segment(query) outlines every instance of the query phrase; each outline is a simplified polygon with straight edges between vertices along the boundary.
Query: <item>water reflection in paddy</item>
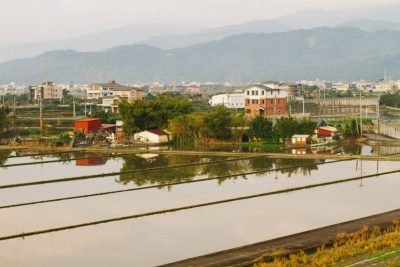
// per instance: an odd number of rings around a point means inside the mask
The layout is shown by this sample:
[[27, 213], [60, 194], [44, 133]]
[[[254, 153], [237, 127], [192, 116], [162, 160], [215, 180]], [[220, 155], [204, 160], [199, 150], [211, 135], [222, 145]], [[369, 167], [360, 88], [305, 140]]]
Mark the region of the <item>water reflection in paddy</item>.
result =
[[[353, 219], [398, 208], [400, 197], [399, 191], [400, 181], [396, 174], [382, 178], [365, 180], [361, 188], [359, 181], [281, 195], [254, 199], [221, 205], [212, 206], [140, 219], [107, 224], [15, 240], [0, 242], [0, 260], [6, 266], [150, 266], [252, 243]], [[43, 220], [53, 216], [49, 213]]]
[[[80, 222], [164, 209], [241, 196], [255, 194], [316, 183], [359, 176], [361, 171], [361, 162], [353, 161], [345, 161], [319, 165], [310, 165], [314, 160], [291, 160], [259, 158], [232, 162], [227, 162], [211, 165], [192, 166], [159, 171], [143, 172], [75, 182], [69, 182], [7, 189], [3, 189], [0, 198], [0, 202], [2, 206], [6, 205], [94, 193], [155, 185], [159, 188], [63, 201], [36, 205], [26, 206], [0, 210], [0, 214], [6, 219], [1, 222], [0, 235], [5, 235], [17, 232], [25, 232], [68, 224], [76, 224]], [[181, 182], [263, 169], [272, 169], [276, 167], [298, 166], [306, 165], [302, 167], [294, 167], [277, 171], [231, 177], [225, 177], [220, 179], [172, 186], [166, 186], [171, 183]], [[377, 163], [372, 161], [363, 161], [363, 174], [372, 174], [376, 172]], [[380, 162], [379, 172], [394, 170], [396, 166], [391, 162]], [[34, 216], [47, 213], [53, 214], [49, 219], [43, 221], [41, 216]], [[134, 167], [146, 168], [143, 164], [139, 164], [136, 159], [134, 166], [129, 165], [129, 169]], [[30, 221], [29, 226], [24, 222]]]
[[[138, 219], [31, 237], [21, 240], [0, 241], [0, 261], [7, 266], [49, 266], [111, 266], [150, 266], [273, 238], [398, 208], [399, 199], [400, 175], [396, 173], [354, 182], [271, 196]], [[398, 162], [344, 161], [325, 164], [321, 161], [294, 159], [277, 159], [258, 158], [234, 161], [118, 175], [93, 179], [5, 189], [0, 190], [0, 206], [56, 198], [156, 185], [158, 188], [86, 198], [4, 209], [0, 209], [0, 236], [50, 228], [159, 210], [278, 190], [321, 182], [399, 169]], [[140, 157], [133, 155], [101, 160], [24, 166], [0, 169], [0, 183], [5, 184], [115, 171], [124, 171], [202, 162], [214, 162], [227, 157], [171, 156], [148, 155]], [[171, 186], [167, 184], [249, 172], [263, 170], [263, 173], [220, 178], [221, 179]], [[287, 168], [277, 171], [267, 172], [275, 168]]]

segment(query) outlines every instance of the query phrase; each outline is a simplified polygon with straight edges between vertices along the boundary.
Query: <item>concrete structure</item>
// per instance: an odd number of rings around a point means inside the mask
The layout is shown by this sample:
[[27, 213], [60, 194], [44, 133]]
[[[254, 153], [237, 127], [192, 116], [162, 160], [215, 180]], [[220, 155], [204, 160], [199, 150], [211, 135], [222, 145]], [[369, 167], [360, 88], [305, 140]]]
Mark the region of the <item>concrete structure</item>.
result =
[[381, 81], [375, 82], [373, 86], [372, 90], [376, 92], [391, 92], [398, 91], [399, 89], [398, 85], [396, 81], [387, 81], [383, 80]]
[[[360, 104], [362, 107], [364, 116], [372, 115], [377, 113], [379, 104], [379, 100], [378, 97], [362, 97], [361, 99], [358, 97], [344, 97], [342, 98], [327, 98], [305, 99], [304, 102], [305, 112], [310, 114], [310, 116], [324, 118], [328, 117], [347, 116], [358, 116], [360, 112]], [[297, 109], [293, 109], [294, 112], [301, 113], [302, 111], [302, 107], [298, 107]], [[366, 112], [367, 109], [367, 114], [365, 114]]]
[[29, 89], [28, 97], [30, 101], [34, 100], [45, 99], [43, 100], [54, 99], [61, 99], [63, 98], [63, 94], [64, 88], [57, 86], [52, 82], [43, 82], [42, 84], [35, 86], [30, 86]]
[[212, 96], [212, 98], [209, 102], [211, 106], [223, 105], [227, 108], [232, 109], [243, 109], [244, 107], [244, 101], [245, 103], [244, 94], [242, 93], [234, 93], [232, 94], [223, 94]]
[[335, 83], [332, 85], [332, 89], [334, 90], [341, 91], [346, 91], [350, 89], [350, 84], [342, 82], [338, 82], [340, 83]]
[[75, 123], [75, 131], [81, 131], [85, 133], [86, 134], [97, 131], [101, 129], [102, 123], [101, 119], [97, 118], [86, 118], [88, 119], [76, 120]]
[[400, 139], [400, 122], [398, 121], [382, 121], [381, 120], [379, 129], [380, 127], [379, 133], [396, 139]]
[[284, 90], [287, 92], [287, 99], [290, 100], [297, 98], [295, 97], [300, 97], [302, 94], [302, 85], [297, 83], [284, 83], [273, 81], [267, 81], [261, 84], [263, 84], [263, 85], [273, 89], [277, 89]]
[[87, 99], [97, 99], [109, 96], [118, 96], [126, 98], [128, 102], [132, 102], [135, 100], [142, 99], [144, 94], [140, 88], [136, 88], [119, 84], [114, 81], [109, 81], [106, 83], [98, 83], [88, 86], [87, 91]]
[[119, 96], [106, 96], [102, 98], [102, 104], [98, 104], [99, 108], [100, 107], [107, 112], [117, 113], [118, 111], [118, 106], [123, 100], [127, 101], [127, 98], [123, 98]]
[[291, 144], [294, 145], [306, 145], [312, 142], [311, 141], [310, 135], [293, 135], [291, 139]]
[[281, 116], [286, 115], [287, 111], [287, 90], [278, 88], [274, 89], [263, 84], [261, 85], [254, 85], [245, 90], [244, 94], [245, 100], [245, 114], [252, 117], [257, 116]]
[[162, 130], [146, 130], [141, 132], [134, 134], [134, 140], [141, 142], [148, 143], [167, 143], [171, 141], [172, 141], [172, 136], [169, 132]]

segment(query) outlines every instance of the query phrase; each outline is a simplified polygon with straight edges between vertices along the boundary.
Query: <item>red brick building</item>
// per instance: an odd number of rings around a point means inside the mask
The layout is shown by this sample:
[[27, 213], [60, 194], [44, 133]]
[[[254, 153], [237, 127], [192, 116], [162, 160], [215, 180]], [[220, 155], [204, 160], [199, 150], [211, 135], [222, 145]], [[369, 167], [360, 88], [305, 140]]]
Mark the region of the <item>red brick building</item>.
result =
[[283, 116], [287, 114], [287, 91], [283, 89], [278, 88], [273, 88], [263, 85], [254, 85], [245, 90], [244, 94], [245, 100], [245, 110], [246, 116], [250, 116], [253, 117], [261, 115], [262, 116], [277, 116], [275, 115]]

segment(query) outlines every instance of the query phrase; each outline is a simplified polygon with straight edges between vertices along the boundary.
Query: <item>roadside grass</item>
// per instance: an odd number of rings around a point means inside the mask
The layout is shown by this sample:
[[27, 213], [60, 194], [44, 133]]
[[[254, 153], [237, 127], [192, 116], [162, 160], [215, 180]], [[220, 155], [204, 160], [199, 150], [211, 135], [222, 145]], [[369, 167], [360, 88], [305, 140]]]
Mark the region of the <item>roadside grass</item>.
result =
[[328, 246], [324, 245], [318, 248], [314, 254], [308, 255], [303, 251], [288, 255], [275, 257], [271, 262], [263, 262], [263, 256], [253, 267], [304, 267], [309, 266], [316, 267], [339, 266], [347, 266], [353, 263], [368, 259], [375, 258], [384, 260], [386, 256], [388, 260], [398, 254], [397, 252], [392, 255], [387, 253], [394, 250], [400, 246], [400, 222], [395, 220], [390, 227], [384, 228], [377, 227], [371, 228], [365, 227], [361, 230], [357, 232], [349, 234], [339, 234], [333, 244]]

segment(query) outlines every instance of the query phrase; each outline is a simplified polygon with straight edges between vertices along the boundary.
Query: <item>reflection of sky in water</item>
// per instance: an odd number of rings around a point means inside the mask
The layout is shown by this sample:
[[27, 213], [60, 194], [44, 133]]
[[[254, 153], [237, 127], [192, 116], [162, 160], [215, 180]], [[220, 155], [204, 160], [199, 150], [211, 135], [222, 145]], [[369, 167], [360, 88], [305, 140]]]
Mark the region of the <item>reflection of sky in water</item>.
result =
[[[150, 266], [252, 243], [391, 210], [398, 208], [400, 182], [398, 173], [376, 178], [371, 178], [360, 181], [265, 197], [132, 220], [31, 237], [21, 240], [0, 241], [0, 262], [6, 266]], [[12, 234], [146, 212], [272, 191], [330, 180], [354, 177], [360, 174], [361, 161], [346, 161], [317, 166], [310, 170], [296, 170], [292, 172], [271, 172], [232, 179], [218, 180], [131, 192], [74, 200], [0, 210], [0, 236]], [[156, 177], [164, 177], [168, 182], [174, 172], [157, 171], [150, 174], [153, 178], [137, 176], [124, 185], [118, 182], [121, 177], [117, 176], [97, 179], [0, 190], [0, 205], [33, 201], [69, 196], [137, 187], [138, 181], [146, 183], [141, 186], [147, 186], [157, 181]], [[41, 173], [51, 172], [48, 177], [64, 177], [82, 175], [82, 170], [98, 173], [123, 168], [125, 160], [109, 160], [104, 166], [82, 167], [71, 164], [65, 165], [51, 164], [28, 166], [24, 171], [32, 170], [31, 180]], [[277, 162], [266, 160], [247, 160], [241, 163], [217, 164], [193, 176], [188, 180], [208, 177], [212, 173], [243, 172], [240, 168], [259, 169], [267, 167], [302, 165], [310, 162], [281, 160]], [[378, 166], [380, 172], [397, 169], [399, 162], [384, 162], [362, 161], [363, 174], [376, 173]], [[16, 174], [21, 166], [2, 170], [1, 179], [10, 172]], [[175, 157], [166, 162], [173, 165], [183, 161], [180, 157]], [[128, 167], [141, 166], [135, 158]], [[180, 169], [175, 171], [180, 175], [185, 172]], [[193, 174], [192, 169], [186, 168], [188, 173]]]

